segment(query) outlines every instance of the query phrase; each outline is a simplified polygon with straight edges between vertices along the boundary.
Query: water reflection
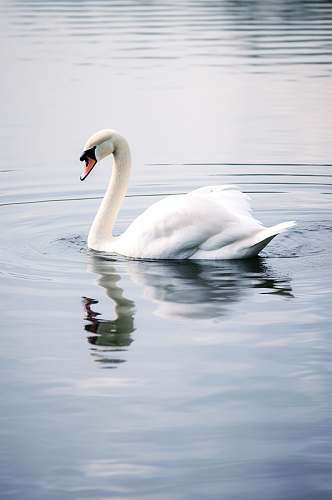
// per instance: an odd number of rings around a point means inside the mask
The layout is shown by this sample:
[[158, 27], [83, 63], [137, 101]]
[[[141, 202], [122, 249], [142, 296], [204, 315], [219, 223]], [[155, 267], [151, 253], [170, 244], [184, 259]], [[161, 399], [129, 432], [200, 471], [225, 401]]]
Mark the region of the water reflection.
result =
[[[104, 61], [110, 56], [114, 66], [114, 56], [119, 50], [122, 59], [132, 59], [138, 61], [138, 57], [146, 59], [151, 66], [151, 58], [166, 63], [167, 59], [199, 58], [201, 64], [233, 65], [232, 56], [248, 65], [247, 57], [251, 59], [250, 65], [259, 64], [283, 64], [313, 63], [331, 65], [331, 30], [332, 8], [330, 0], [315, 2], [302, 0], [271, 2], [260, 0], [241, 1], [237, 0], [227, 0], [223, 2], [188, 1], [184, 5], [177, 2], [157, 3], [130, 0], [115, 2], [99, 2], [91, 1], [70, 3], [51, 0], [40, 2], [13, 2], [11, 30], [18, 37], [26, 37], [43, 40], [49, 38], [52, 44], [57, 40], [56, 51], [60, 42], [64, 58], [71, 57], [62, 36], [72, 37], [84, 43], [88, 40], [106, 46], [100, 49], [84, 51], [84, 59], [77, 57], [77, 53], [73, 51], [75, 64], [96, 64], [101, 57]], [[112, 41], [115, 37], [116, 53]]]
[[131, 334], [134, 330], [134, 302], [123, 297], [123, 291], [116, 283], [121, 279], [113, 266], [99, 266], [98, 269], [99, 276], [95, 282], [106, 290], [106, 294], [115, 304], [114, 310], [115, 314], [115, 320], [99, 319], [100, 313], [91, 309], [99, 301], [87, 297], [83, 297], [83, 306], [86, 313], [85, 320], [89, 321], [85, 326], [85, 331], [89, 332], [88, 341], [92, 346], [91, 352], [96, 362], [102, 363], [103, 368], [114, 368], [116, 365], [125, 361], [119, 357], [119, 352], [123, 352], [133, 341]]
[[244, 300], [257, 289], [264, 294], [277, 294], [285, 298], [292, 298], [290, 278], [277, 276], [277, 273], [260, 258], [251, 259], [244, 261], [204, 262], [182, 261], [116, 261], [112, 257], [96, 255], [90, 252], [88, 272], [98, 274], [95, 283], [104, 289], [106, 294], [115, 304], [115, 320], [98, 319], [99, 313], [91, 309], [98, 301], [84, 297], [83, 302], [86, 313], [85, 319], [90, 322], [84, 327], [89, 334], [88, 340], [93, 346], [92, 351], [96, 361], [103, 363], [105, 367], [112, 367], [125, 361], [114, 354], [127, 350], [133, 341], [131, 334], [135, 331], [134, 323], [135, 303], [123, 296], [123, 290], [118, 284], [121, 278], [121, 272], [125, 272], [135, 284], [144, 287], [143, 296], [158, 305], [155, 315], [167, 319], [180, 321], [212, 320], [217, 323], [232, 312], [232, 304]]
[[163, 318], [179, 320], [201, 320], [218, 319], [229, 313], [232, 303], [242, 300], [255, 288], [267, 289], [266, 293], [278, 293], [290, 297], [291, 289], [287, 280], [275, 278], [273, 272], [260, 258], [244, 261], [212, 262], [206, 261], [201, 262], [185, 261], [180, 263], [175, 261], [161, 262], [147, 262], [133, 261], [129, 263], [129, 273], [134, 282], [144, 286], [144, 296], [159, 305], [155, 314]]

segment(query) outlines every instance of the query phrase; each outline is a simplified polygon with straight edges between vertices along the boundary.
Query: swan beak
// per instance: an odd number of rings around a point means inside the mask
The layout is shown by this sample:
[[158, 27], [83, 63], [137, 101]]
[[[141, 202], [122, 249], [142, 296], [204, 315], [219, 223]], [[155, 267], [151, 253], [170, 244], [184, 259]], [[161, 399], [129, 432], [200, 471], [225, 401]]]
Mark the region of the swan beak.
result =
[[97, 161], [87, 157], [85, 159], [85, 164], [83, 168], [82, 175], [81, 173], [80, 179], [81, 181], [85, 180], [85, 179], [91, 171], [97, 162]]
[[97, 160], [95, 156], [95, 147], [91, 149], [83, 152], [80, 158], [80, 161], [85, 161], [85, 164], [81, 175], [80, 178], [81, 181], [85, 180], [85, 179], [91, 171], [97, 162]]

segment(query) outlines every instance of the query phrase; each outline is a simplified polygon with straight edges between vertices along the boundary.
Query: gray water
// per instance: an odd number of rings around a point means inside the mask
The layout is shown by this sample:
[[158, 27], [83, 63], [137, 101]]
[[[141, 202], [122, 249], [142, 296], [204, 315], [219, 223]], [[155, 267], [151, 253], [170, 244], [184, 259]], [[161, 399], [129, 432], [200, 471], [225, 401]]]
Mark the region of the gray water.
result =
[[[22, 499], [295, 500], [332, 498], [331, 310], [332, 4], [328, 1], [124, 1], [2, 0], [0, 9], [1, 73], [0, 259], [2, 326], [1, 330], [0, 499]], [[267, 226], [294, 219], [298, 226], [274, 239], [257, 258], [245, 261], [195, 262], [138, 261], [88, 251], [86, 237], [110, 176], [111, 161], [101, 162], [83, 184], [79, 180], [81, 165], [78, 158], [87, 139], [100, 128], [116, 128], [129, 140], [134, 163], [129, 188], [114, 231], [119, 235], [139, 213], [166, 194], [183, 193], [207, 184], [237, 184], [252, 198], [253, 214]]]

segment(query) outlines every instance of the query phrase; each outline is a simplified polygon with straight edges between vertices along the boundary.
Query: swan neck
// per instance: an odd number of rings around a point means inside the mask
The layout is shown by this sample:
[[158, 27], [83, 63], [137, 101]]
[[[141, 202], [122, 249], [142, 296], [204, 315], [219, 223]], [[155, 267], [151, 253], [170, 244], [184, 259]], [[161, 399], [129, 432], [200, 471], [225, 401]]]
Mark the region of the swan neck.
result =
[[113, 238], [113, 227], [123, 201], [127, 188], [129, 180], [131, 167], [131, 159], [130, 150], [127, 142], [120, 134], [114, 141], [113, 164], [111, 179], [104, 197], [91, 228], [88, 239], [88, 246], [93, 249], [100, 250], [104, 249], [106, 244], [110, 242]]

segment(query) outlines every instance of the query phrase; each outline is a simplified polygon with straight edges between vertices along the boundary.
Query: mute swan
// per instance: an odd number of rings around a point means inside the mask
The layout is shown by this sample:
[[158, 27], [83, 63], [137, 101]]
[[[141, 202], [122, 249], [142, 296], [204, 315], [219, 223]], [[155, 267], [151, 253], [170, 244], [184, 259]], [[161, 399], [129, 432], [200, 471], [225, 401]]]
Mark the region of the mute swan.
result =
[[121, 236], [113, 237], [112, 230], [123, 200], [129, 180], [131, 164], [131, 153], [127, 142], [117, 131], [106, 129], [96, 133], [88, 140], [80, 157], [85, 163], [81, 177], [83, 181], [96, 164], [108, 155], [113, 154], [113, 170], [108, 188], [89, 232], [88, 247], [99, 251], [112, 252], [128, 257], [146, 259], [241, 259], [255, 256], [279, 233], [293, 226], [295, 222], [286, 222], [267, 228], [252, 217], [249, 202], [250, 198], [240, 191], [238, 187], [230, 185], [220, 186], [210, 186], [197, 189], [185, 195], [171, 195], [149, 207], [144, 213], [137, 217]]

